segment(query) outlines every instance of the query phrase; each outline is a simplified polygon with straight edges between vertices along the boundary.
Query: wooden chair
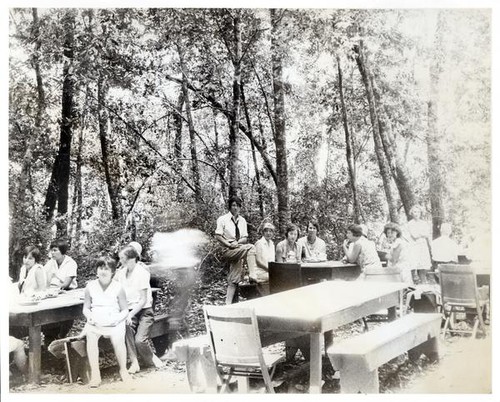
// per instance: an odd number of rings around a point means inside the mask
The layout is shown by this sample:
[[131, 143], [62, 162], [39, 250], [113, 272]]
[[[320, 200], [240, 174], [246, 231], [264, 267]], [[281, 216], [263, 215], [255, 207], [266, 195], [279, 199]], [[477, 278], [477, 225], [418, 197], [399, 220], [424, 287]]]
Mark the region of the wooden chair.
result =
[[277, 363], [284, 361], [284, 356], [270, 354], [263, 352], [259, 335], [258, 323], [253, 309], [236, 308], [221, 306], [204, 306], [205, 321], [211, 344], [213, 357], [218, 375], [223, 385], [222, 392], [226, 391], [232, 376], [238, 376], [245, 377], [245, 381], [238, 381], [239, 391], [248, 391], [248, 378], [263, 378], [268, 393], [275, 393], [271, 382]]
[[270, 293], [272, 294], [296, 288], [303, 286], [302, 274], [301, 269], [301, 265], [297, 263], [285, 263], [269, 262], [269, 279]]
[[[465, 265], [453, 264], [439, 264], [439, 272], [443, 309], [446, 319], [443, 331], [443, 338], [445, 337], [448, 330], [458, 333], [472, 333], [472, 339], [476, 337], [478, 327], [480, 327], [484, 335], [486, 335], [486, 330], [483, 318], [483, 313], [484, 309], [489, 303], [487, 292], [488, 288], [482, 288], [478, 289], [477, 285], [476, 276], [473, 267]], [[455, 321], [455, 315], [457, 312], [471, 314], [475, 315], [473, 330], [457, 330], [449, 327], [451, 321]]]

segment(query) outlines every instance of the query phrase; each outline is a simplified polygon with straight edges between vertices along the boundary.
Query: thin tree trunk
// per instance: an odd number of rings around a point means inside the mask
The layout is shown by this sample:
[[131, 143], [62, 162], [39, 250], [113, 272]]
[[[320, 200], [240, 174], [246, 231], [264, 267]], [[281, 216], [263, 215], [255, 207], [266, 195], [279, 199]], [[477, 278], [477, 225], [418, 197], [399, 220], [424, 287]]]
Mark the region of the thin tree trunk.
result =
[[370, 73], [364, 54], [363, 43], [361, 40], [358, 47], [358, 44], [354, 48], [357, 65], [365, 87], [369, 108], [370, 117], [374, 142], [375, 152], [377, 157], [379, 168], [388, 205], [390, 219], [393, 223], [399, 221], [396, 201], [391, 188], [391, 172], [385, 154], [380, 134], [379, 118], [378, 118], [374, 95]]
[[191, 168], [193, 183], [195, 190], [195, 201], [198, 208], [201, 204], [201, 195], [200, 178], [196, 142], [196, 136], [192, 114], [188, 88], [187, 85], [187, 72], [184, 57], [184, 50], [181, 44], [177, 42], [177, 47], [183, 79], [182, 90], [186, 112], [190, 142]]
[[444, 163], [442, 159], [442, 140], [438, 130], [438, 113], [439, 83], [440, 75], [443, 71], [442, 62], [442, 25], [443, 23], [442, 12], [438, 12], [437, 24], [434, 50], [435, 54], [434, 58], [430, 67], [430, 98], [427, 105], [428, 119], [428, 131], [426, 140], [427, 144], [429, 179], [429, 195], [431, 207], [432, 218], [433, 238], [440, 237], [440, 230], [444, 217], [444, 207], [443, 203], [444, 191], [445, 175], [443, 167]]
[[73, 105], [74, 91], [74, 78], [72, 74], [75, 14], [73, 10], [70, 9], [65, 12], [62, 22], [65, 38], [63, 55], [65, 60], [63, 70], [62, 112], [61, 121], [60, 140], [58, 153], [54, 162], [52, 173], [47, 192], [44, 206], [46, 219], [49, 223], [53, 216], [56, 204], [57, 203], [58, 220], [56, 220], [57, 232], [57, 237], [67, 237], [68, 192], [70, 172], [70, 159], [74, 109]]
[[217, 172], [221, 185], [221, 192], [225, 198], [226, 194], [226, 178], [225, 180], [226, 169], [220, 159], [219, 140], [219, 136], [217, 124], [217, 119], [216, 110], [212, 109], [213, 111], [213, 115], [214, 137], [215, 137], [214, 144], [215, 155], [217, 155], [219, 168]]
[[361, 214], [361, 207], [358, 199], [356, 179], [356, 169], [352, 146], [353, 142], [348, 124], [348, 119], [343, 90], [343, 76], [339, 56], [337, 56], [338, 76], [338, 81], [341, 104], [341, 110], [344, 130], [345, 134], [346, 150], [346, 156], [351, 188], [353, 197], [354, 215], [354, 222], [360, 223]]
[[[176, 169], [178, 170], [182, 170], [182, 161], [179, 159], [182, 158], [182, 118], [181, 118], [184, 101], [184, 94], [183, 90], [181, 90], [178, 97], [177, 106], [176, 104], [178, 113], [174, 113], [173, 118], [174, 126], [175, 130], [174, 151], [174, 156], [177, 164]], [[183, 187], [180, 181], [177, 185], [177, 189], [176, 198], [179, 203], [183, 198]]]
[[287, 156], [285, 116], [284, 88], [283, 77], [283, 59], [284, 46], [280, 37], [280, 28], [279, 30], [280, 17], [276, 9], [271, 9], [271, 46], [272, 64], [273, 86], [274, 114], [274, 130], [275, 134], [274, 139], [276, 150], [277, 191], [278, 199], [278, 223], [280, 233], [285, 233], [286, 227], [290, 220], [288, 181]]
[[[263, 191], [262, 186], [260, 178], [260, 173], [258, 167], [254, 143], [250, 142], [251, 146], [253, 163], [254, 164], [255, 176], [257, 186], [258, 202], [261, 219], [265, 218], [264, 217], [264, 212]], [[245, 116], [246, 121], [249, 132], [252, 132], [252, 127], [247, 104], [246, 101], [243, 83], [241, 86], [241, 94]]]
[[241, 186], [239, 174], [239, 136], [238, 138], [240, 115], [240, 105], [241, 97], [240, 93], [241, 79], [241, 60], [242, 56], [240, 11], [236, 8], [233, 20], [233, 32], [234, 48], [232, 58], [234, 71], [233, 76], [233, 93], [232, 116], [229, 140], [230, 145], [229, 158], [229, 197], [236, 196], [241, 196]]
[[123, 218], [123, 211], [121, 201], [120, 169], [117, 161], [115, 160], [113, 151], [108, 138], [108, 125], [107, 100], [108, 84], [103, 72], [101, 72], [98, 79], [98, 105], [99, 127], [99, 134], [101, 149], [102, 159], [106, 183], [111, 204], [112, 218], [115, 222]]

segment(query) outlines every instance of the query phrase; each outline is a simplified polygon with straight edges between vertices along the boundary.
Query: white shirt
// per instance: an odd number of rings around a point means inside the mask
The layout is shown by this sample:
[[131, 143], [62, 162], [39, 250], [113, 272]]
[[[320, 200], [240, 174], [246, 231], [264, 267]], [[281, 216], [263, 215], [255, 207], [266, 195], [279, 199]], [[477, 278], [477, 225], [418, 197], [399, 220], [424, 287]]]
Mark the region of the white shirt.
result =
[[[222, 216], [217, 219], [217, 226], [215, 232], [218, 235], [222, 235], [225, 239], [230, 240], [236, 240], [236, 228], [235, 224], [233, 220], [233, 216], [230, 212]], [[236, 219], [236, 223], [239, 230], [240, 238], [248, 237], [247, 226], [247, 222], [243, 217], [239, 215]]]
[[116, 271], [113, 279], [118, 282], [121, 283], [125, 291], [128, 307], [130, 311], [139, 303], [141, 290], [146, 289], [146, 301], [142, 309], [152, 307], [152, 293], [150, 285], [150, 274], [141, 264], [137, 264], [127, 277], [127, 268], [124, 267]]
[[446, 236], [442, 236], [437, 238], [431, 242], [432, 258], [434, 261], [445, 262], [458, 262], [459, 246], [453, 240]]
[[326, 243], [321, 239], [317, 237], [314, 243], [309, 243], [306, 235], [297, 240], [297, 244], [302, 247], [302, 252], [304, 260], [325, 261], [327, 260], [326, 253]]
[[77, 274], [77, 263], [69, 256], [65, 255], [60, 267], [54, 258], [51, 259], [45, 264], [44, 268], [46, 275], [48, 281], [47, 286], [53, 285], [54, 286], [59, 286], [69, 277], [73, 277], [73, 278], [68, 288], [73, 289], [77, 288], [77, 282], [76, 278]]
[[[256, 255], [262, 257], [267, 263], [275, 261], [275, 249], [274, 242], [271, 240], [267, 241], [264, 236], [255, 243]], [[256, 266], [255, 270], [256, 278], [258, 282], [266, 282], [269, 280], [269, 276], [268, 271], [258, 266]]]

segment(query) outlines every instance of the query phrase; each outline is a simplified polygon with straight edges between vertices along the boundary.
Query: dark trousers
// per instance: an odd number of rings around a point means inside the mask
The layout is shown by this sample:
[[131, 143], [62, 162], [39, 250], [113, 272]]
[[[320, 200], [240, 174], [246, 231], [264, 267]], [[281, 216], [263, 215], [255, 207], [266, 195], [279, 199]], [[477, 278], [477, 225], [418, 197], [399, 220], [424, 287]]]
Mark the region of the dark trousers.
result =
[[144, 365], [149, 366], [153, 365], [152, 356], [153, 358], [153, 352], [150, 345], [150, 337], [152, 328], [154, 321], [154, 314], [152, 308], [144, 308], [132, 318], [132, 324], [126, 326], [126, 331], [125, 338], [128, 355], [132, 361], [140, 357]]

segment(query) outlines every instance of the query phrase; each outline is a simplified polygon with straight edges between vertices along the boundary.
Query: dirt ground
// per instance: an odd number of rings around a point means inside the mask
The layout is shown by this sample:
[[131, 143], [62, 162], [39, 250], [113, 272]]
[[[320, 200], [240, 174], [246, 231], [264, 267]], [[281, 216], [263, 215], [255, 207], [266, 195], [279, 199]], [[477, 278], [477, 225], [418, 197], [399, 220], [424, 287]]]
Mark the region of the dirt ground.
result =
[[[382, 366], [379, 371], [382, 394], [489, 394], [492, 388], [491, 369], [492, 356], [491, 343], [491, 336], [481, 339], [472, 340], [466, 337], [450, 337], [441, 343], [442, 356], [440, 361], [435, 363], [428, 362], [423, 355], [418, 364], [410, 363], [404, 355]], [[38, 386], [22, 384], [10, 388], [10, 393], [49, 394], [83, 394], [87, 395], [116, 393], [137, 394], [189, 394], [190, 391], [186, 376], [184, 363], [169, 360], [163, 369], [146, 369], [135, 375], [129, 383], [124, 383], [119, 380], [116, 366], [102, 371], [103, 382], [99, 388], [91, 389], [86, 385], [79, 383], [69, 384], [63, 376], [58, 380], [51, 374], [42, 375], [42, 383]], [[299, 370], [299, 377], [295, 380], [290, 381], [286, 387], [282, 386], [277, 388], [277, 392], [298, 394], [307, 392], [308, 369], [306, 365], [304, 370]], [[325, 384], [322, 392], [339, 393], [338, 381], [325, 358], [324, 365]], [[253, 388], [256, 393], [264, 391]]]

